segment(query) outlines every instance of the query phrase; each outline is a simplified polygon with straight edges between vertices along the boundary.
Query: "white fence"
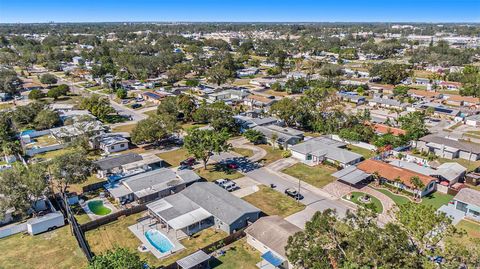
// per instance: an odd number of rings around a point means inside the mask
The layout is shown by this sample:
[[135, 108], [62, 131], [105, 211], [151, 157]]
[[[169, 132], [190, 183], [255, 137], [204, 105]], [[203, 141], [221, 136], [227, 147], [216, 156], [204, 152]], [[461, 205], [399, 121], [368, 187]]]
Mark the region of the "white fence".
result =
[[26, 155], [30, 156], [34, 156], [34, 155], [46, 152], [51, 151], [62, 149], [66, 147], [66, 144], [56, 144], [44, 147], [34, 148], [26, 150]]
[[337, 135], [331, 135], [331, 139], [338, 141], [339, 141], [355, 146], [365, 149], [373, 151], [377, 151], [377, 147], [373, 145], [363, 142], [361, 142], [349, 141], [341, 138]]
[[10, 225], [0, 228], [0, 238], [2, 238], [15, 234], [27, 231], [27, 227], [26, 222], [24, 223], [18, 224], [14, 224]]

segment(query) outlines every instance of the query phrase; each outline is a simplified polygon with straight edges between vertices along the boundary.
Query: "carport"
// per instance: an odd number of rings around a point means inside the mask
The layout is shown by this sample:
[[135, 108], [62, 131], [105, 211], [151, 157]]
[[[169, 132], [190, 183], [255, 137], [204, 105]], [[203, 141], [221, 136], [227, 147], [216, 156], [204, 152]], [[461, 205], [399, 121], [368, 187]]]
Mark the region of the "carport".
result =
[[178, 266], [177, 268], [187, 269], [191, 269], [195, 268], [200, 269], [206, 268], [204, 269], [210, 268], [209, 263], [211, 256], [207, 254], [204, 251], [200, 250], [188, 256], [181, 259], [176, 262]]
[[357, 184], [367, 179], [372, 175], [367, 173], [366, 173], [355, 166], [349, 166], [345, 168], [332, 174], [332, 176], [336, 178], [340, 181], [344, 182], [352, 186]]

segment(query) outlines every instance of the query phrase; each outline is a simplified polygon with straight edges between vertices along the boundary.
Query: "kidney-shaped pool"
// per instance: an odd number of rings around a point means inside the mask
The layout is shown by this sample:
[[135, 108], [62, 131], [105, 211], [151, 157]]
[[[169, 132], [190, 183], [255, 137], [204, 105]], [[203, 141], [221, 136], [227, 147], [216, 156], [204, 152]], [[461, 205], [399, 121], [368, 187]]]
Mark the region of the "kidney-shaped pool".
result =
[[170, 251], [173, 247], [173, 245], [170, 240], [157, 230], [155, 229], [151, 229], [145, 232], [145, 236], [150, 243], [158, 250], [162, 253], [164, 253]]

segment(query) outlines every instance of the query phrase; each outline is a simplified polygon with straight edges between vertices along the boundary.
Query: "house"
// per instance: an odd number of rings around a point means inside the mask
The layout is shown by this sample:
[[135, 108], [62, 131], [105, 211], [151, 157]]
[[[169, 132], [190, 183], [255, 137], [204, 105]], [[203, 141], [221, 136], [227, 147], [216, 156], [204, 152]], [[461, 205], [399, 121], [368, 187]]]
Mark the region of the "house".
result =
[[213, 183], [205, 182], [199, 182], [191, 185], [182, 191], [146, 205], [150, 214], [156, 218], [170, 230], [181, 231], [187, 235], [190, 235], [212, 226], [229, 234], [239, 230], [254, 222], [259, 218], [260, 210], [247, 202], [239, 198]]
[[438, 179], [438, 184], [449, 187], [456, 183], [464, 177], [467, 169], [461, 165], [454, 162], [444, 163], [439, 166], [435, 169], [430, 167], [411, 162], [400, 160], [395, 160], [389, 163], [395, 166], [409, 170], [423, 175], [428, 176], [434, 177]]
[[127, 202], [136, 201], [140, 203], [144, 203], [156, 200], [178, 192], [184, 189], [189, 185], [199, 180], [200, 178], [196, 173], [190, 170], [183, 170], [175, 171], [165, 168], [158, 169], [138, 174], [126, 177], [115, 183], [109, 183], [105, 185], [105, 188], [113, 199], [119, 202]]
[[158, 104], [169, 94], [165, 93], [162, 93], [154, 91], [145, 91], [144, 93], [143, 91], [141, 95], [145, 100], [150, 101], [156, 104]]
[[411, 89], [407, 91], [409, 92], [408, 93], [411, 97], [422, 100], [429, 100], [429, 101], [437, 99], [440, 99], [444, 96], [440, 93], [432, 91], [420, 90], [415, 89]]
[[387, 134], [391, 134], [395, 136], [405, 135], [406, 133], [406, 131], [400, 128], [392, 127], [385, 124], [377, 123], [365, 123], [368, 125], [372, 126], [373, 129], [375, 133], [382, 135]]
[[250, 107], [251, 109], [256, 108], [267, 108], [271, 106], [272, 104], [276, 102], [276, 100], [274, 97], [272, 98], [267, 97], [259, 95], [249, 94], [244, 100], [244, 104]]
[[480, 98], [476, 97], [469, 96], [451, 95], [444, 95], [445, 104], [454, 106], [469, 107], [477, 107], [480, 103]]
[[476, 221], [480, 221], [480, 191], [468, 188], [462, 188], [453, 199], [453, 202], [456, 210], [463, 212], [465, 217]]
[[439, 83], [439, 85], [442, 89], [449, 90], [453, 90], [451, 91], [458, 90], [462, 87], [462, 83], [458, 82], [451, 82], [443, 81]]
[[72, 60], [73, 64], [78, 66], [79, 65], [83, 64], [84, 62], [83, 58], [79, 56], [76, 56], [72, 58]]
[[373, 107], [375, 106], [389, 108], [393, 108], [400, 109], [404, 110], [408, 105], [408, 104], [400, 102], [400, 101], [394, 99], [378, 98], [379, 97], [368, 100], [368, 104]]
[[287, 127], [283, 127], [273, 124], [262, 126], [257, 126], [252, 129], [261, 132], [265, 136], [266, 142], [272, 145], [278, 145], [280, 148], [287, 149], [291, 146], [296, 144], [303, 140], [304, 136], [304, 132], [291, 128]]
[[338, 92], [337, 95], [340, 99], [346, 101], [357, 104], [362, 104], [366, 102], [366, 98], [355, 93], [349, 92]]
[[246, 97], [250, 95], [247, 90], [241, 89], [230, 89], [226, 90], [214, 93], [208, 95], [208, 99], [213, 102], [218, 101], [225, 101], [223, 102], [232, 101], [240, 101], [244, 99]]
[[[436, 182], [435, 178], [428, 176], [423, 175], [403, 168], [397, 167], [391, 164], [376, 160], [368, 159], [358, 164], [356, 167], [366, 173], [373, 175], [378, 174], [380, 181], [381, 181], [411, 193], [415, 193], [421, 197], [425, 196], [432, 192], [436, 189]], [[415, 190], [415, 186], [411, 182], [412, 177], [418, 177], [425, 187], [421, 190]]]
[[422, 151], [432, 152], [437, 156], [443, 158], [452, 159], [459, 158], [468, 160], [475, 161], [480, 159], [480, 144], [473, 143], [468, 141], [456, 140], [449, 138], [438, 136], [434, 134], [430, 134], [421, 138], [417, 141], [412, 141], [412, 146]]
[[291, 72], [287, 74], [286, 78], [289, 79], [296, 79], [294, 80], [301, 79], [307, 79], [308, 77], [308, 75], [307, 74], [303, 72], [295, 71], [296, 72]]
[[480, 173], [474, 172], [470, 172], [465, 175], [465, 183], [470, 184], [474, 186], [476, 186], [480, 184]]
[[247, 239], [247, 243], [260, 252], [263, 260], [259, 264], [258, 268], [262, 268], [266, 265], [271, 267], [268, 268], [283, 268], [288, 269], [293, 267], [288, 260], [285, 249], [287, 245], [289, 237], [301, 231], [301, 229], [279, 216], [273, 216], [263, 217], [259, 219], [245, 230]]
[[157, 156], [153, 154], [147, 154], [128, 153], [124, 154], [111, 156], [95, 161], [95, 164], [97, 168], [97, 176], [100, 178], [108, 178], [112, 181], [115, 181], [132, 174], [132, 172], [141, 172], [148, 171], [153, 169], [162, 167], [163, 160]]
[[253, 128], [257, 126], [260, 126], [273, 125], [278, 123], [278, 119], [273, 117], [252, 117], [240, 115], [235, 115], [234, 118], [236, 123], [240, 126], [241, 132], [245, 131], [245, 130]]
[[472, 115], [465, 118], [465, 124], [468, 125], [476, 127], [479, 127], [480, 125], [480, 114], [474, 114], [476, 115]]
[[325, 161], [342, 167], [346, 167], [360, 162], [363, 160], [363, 156], [345, 149], [346, 145], [345, 143], [325, 137], [316, 137], [299, 144], [289, 147], [293, 157], [301, 161], [308, 165], [316, 165]]
[[99, 149], [103, 150], [107, 154], [109, 154], [121, 151], [127, 150], [129, 147], [129, 141], [121, 135], [112, 133], [105, 134], [101, 134], [96, 136], [91, 137], [89, 143], [92, 149]]
[[415, 107], [420, 109], [425, 110], [429, 108], [433, 108], [434, 115], [439, 116], [445, 116], [449, 118], [454, 118], [459, 117], [461, 113], [460, 110], [443, 105], [439, 103], [429, 102], [420, 102], [422, 103], [415, 104]]
[[99, 121], [89, 121], [87, 122], [76, 122], [71, 125], [54, 128], [50, 129], [49, 131], [53, 137], [57, 139], [65, 142], [69, 142], [76, 137], [81, 136], [79, 135], [87, 134], [91, 136], [97, 135], [105, 132], [105, 126]]
[[259, 69], [254, 67], [250, 67], [252, 68], [246, 68], [238, 70], [236, 72], [237, 77], [241, 78], [243, 77], [247, 77], [256, 75], [259, 71]]

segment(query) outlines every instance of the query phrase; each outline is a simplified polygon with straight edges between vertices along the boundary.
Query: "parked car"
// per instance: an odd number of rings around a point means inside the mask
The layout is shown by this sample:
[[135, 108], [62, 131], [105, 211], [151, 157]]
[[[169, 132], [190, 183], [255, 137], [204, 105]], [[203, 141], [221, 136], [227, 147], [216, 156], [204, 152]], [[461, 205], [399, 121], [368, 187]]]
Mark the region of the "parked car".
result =
[[231, 192], [239, 188], [236, 184], [235, 182], [229, 180], [228, 182], [223, 185], [223, 188], [229, 192]]
[[224, 184], [230, 181], [226, 179], [218, 179], [213, 182], [218, 185], [223, 187]]
[[227, 166], [229, 169], [237, 169], [238, 167], [239, 166], [235, 163], [228, 163]]
[[142, 107], [142, 105], [137, 103], [135, 103], [131, 105], [132, 110], [133, 109], [136, 109]]
[[189, 158], [188, 158], [180, 162], [180, 165], [193, 166], [195, 164], [196, 160], [195, 158], [191, 157]]
[[285, 194], [291, 197], [296, 199], [297, 200], [301, 200], [305, 197], [303, 195], [299, 193], [296, 189], [292, 188], [288, 188], [285, 190]]

